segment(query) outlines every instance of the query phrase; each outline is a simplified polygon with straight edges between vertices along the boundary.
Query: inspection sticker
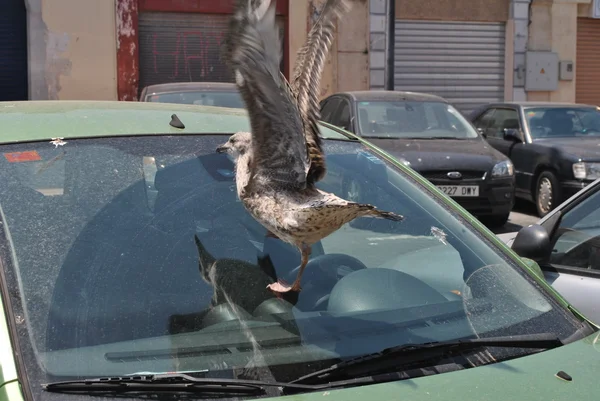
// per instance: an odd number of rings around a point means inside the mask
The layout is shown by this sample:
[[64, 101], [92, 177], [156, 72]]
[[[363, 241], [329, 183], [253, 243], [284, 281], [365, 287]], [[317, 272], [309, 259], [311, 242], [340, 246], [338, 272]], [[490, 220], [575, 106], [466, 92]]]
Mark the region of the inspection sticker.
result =
[[41, 160], [41, 158], [37, 151], [27, 151], [23, 152], [3, 153], [8, 162], [13, 163], [39, 161]]

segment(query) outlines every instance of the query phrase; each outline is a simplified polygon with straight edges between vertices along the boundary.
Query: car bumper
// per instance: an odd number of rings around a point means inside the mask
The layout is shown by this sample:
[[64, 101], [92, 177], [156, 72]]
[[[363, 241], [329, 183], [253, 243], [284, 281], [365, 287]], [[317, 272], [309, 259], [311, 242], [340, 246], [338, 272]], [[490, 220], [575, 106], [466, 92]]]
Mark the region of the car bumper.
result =
[[514, 205], [515, 193], [514, 179], [500, 179], [472, 180], [459, 182], [452, 180], [429, 180], [435, 185], [479, 185], [479, 197], [451, 197], [455, 201], [470, 213], [477, 217], [496, 216], [506, 215], [511, 212]]

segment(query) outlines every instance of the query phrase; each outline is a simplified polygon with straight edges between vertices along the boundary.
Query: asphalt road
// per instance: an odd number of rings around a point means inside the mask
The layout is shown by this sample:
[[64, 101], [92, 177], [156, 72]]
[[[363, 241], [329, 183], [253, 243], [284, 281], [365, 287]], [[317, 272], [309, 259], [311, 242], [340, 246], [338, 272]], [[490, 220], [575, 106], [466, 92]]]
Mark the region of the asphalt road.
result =
[[491, 230], [497, 234], [517, 231], [522, 227], [536, 222], [540, 219], [537, 215], [535, 206], [531, 203], [517, 199], [515, 207], [510, 215], [508, 223], [504, 226], [500, 228], [495, 228]]

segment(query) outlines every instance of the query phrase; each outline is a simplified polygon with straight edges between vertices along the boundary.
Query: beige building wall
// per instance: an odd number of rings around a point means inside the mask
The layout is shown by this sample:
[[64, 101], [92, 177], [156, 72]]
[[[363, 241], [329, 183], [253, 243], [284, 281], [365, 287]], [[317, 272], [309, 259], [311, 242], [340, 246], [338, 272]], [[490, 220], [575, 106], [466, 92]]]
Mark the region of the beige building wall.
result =
[[[590, 0], [532, 0], [531, 7], [531, 20], [528, 50], [533, 51], [552, 51], [557, 53], [560, 61], [576, 61], [577, 35], [577, 17], [589, 11]], [[572, 81], [559, 81], [557, 91], [548, 92], [531, 91], [527, 92], [527, 100], [534, 101], [575, 102], [575, 88], [576, 72]], [[575, 63], [575, 73], [578, 68]]]
[[30, 100], [117, 100], [115, 5], [114, 0], [26, 0], [28, 16]]
[[509, 7], [509, 0], [413, 0], [409, 1], [401, 0], [395, 0], [396, 19], [425, 20], [464, 21], [503, 22], [508, 21]]
[[[353, 6], [350, 12], [343, 16], [342, 24], [338, 24], [334, 42], [331, 47], [321, 82], [321, 99], [335, 92], [353, 90], [367, 90], [369, 86], [369, 67], [368, 63], [369, 23], [368, 0], [357, 0], [352, 2]], [[293, 71], [297, 51], [304, 43], [310, 28], [318, 16], [318, 12], [325, 0], [289, 0], [289, 45], [290, 71]]]
[[48, 86], [48, 98], [63, 100], [117, 100], [115, 5], [114, 0], [42, 0], [42, 17], [47, 28], [46, 57], [46, 82]]
[[[115, 0], [26, 0], [28, 16], [30, 74], [30, 99], [71, 100], [117, 100], [117, 64]], [[321, 84], [321, 97], [337, 91], [350, 90], [365, 90], [369, 88], [368, 50], [369, 36], [368, 0], [355, 0], [351, 11], [344, 16], [344, 23], [339, 25], [324, 72]], [[289, 53], [291, 70], [295, 62], [297, 50], [302, 46], [324, 0], [289, 0]]]

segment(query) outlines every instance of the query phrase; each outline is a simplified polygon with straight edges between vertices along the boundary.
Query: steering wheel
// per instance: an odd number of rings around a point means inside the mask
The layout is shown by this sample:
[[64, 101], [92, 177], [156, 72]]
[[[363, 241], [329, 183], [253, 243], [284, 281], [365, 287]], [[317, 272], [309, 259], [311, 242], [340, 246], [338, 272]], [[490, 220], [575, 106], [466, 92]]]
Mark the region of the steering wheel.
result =
[[[307, 264], [301, 280], [302, 291], [300, 292], [296, 306], [299, 309], [305, 311], [316, 310], [326, 302], [335, 284], [346, 275], [355, 271], [368, 268], [365, 264], [356, 258], [346, 254], [333, 253], [319, 256], [309, 260]], [[298, 275], [300, 266], [298, 266], [287, 273], [284, 279], [290, 283], [294, 281]]]

